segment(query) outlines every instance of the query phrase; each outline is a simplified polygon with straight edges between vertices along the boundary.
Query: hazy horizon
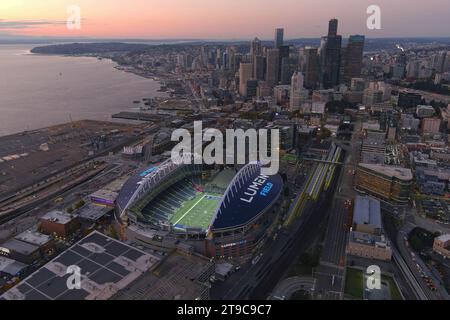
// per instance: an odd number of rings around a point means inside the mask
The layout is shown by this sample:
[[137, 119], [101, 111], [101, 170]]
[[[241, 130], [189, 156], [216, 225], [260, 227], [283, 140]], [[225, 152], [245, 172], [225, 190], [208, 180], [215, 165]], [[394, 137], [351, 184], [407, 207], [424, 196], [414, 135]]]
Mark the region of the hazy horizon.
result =
[[[409, 0], [379, 0], [375, 3], [371, 0], [345, 0], [341, 1], [321, 0], [281, 0], [276, 2], [268, 0], [225, 1], [195, 0], [187, 2], [183, 0], [134, 0], [132, 5], [116, 0], [98, 0], [94, 2], [90, 0], [2, 0], [0, 4], [0, 38], [29, 37], [86, 37], [98, 39], [127, 39], [170, 40], [247, 40], [256, 36], [264, 40], [273, 38], [273, 30], [277, 27], [283, 27], [285, 31], [285, 39], [316, 38], [326, 34], [328, 20], [334, 17], [339, 19], [339, 33], [346, 37], [351, 34], [363, 34], [370, 38], [423, 37], [449, 37], [450, 21], [447, 16], [450, 11], [450, 1], [446, 0], [413, 1]], [[367, 7], [373, 3], [381, 7], [381, 30], [370, 30], [366, 28]], [[68, 17], [67, 8], [71, 5], [77, 5], [81, 10], [81, 30], [70, 30], [65, 26]]]

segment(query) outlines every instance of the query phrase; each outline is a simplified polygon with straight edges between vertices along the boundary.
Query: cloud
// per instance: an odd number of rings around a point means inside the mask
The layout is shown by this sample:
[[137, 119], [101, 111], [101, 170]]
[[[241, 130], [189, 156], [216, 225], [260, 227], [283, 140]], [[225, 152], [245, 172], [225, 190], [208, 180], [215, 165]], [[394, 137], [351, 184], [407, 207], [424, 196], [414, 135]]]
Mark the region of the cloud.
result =
[[17, 30], [33, 28], [45, 26], [52, 26], [65, 25], [67, 21], [49, 20], [10, 20], [0, 19], [0, 29], [7, 30]]

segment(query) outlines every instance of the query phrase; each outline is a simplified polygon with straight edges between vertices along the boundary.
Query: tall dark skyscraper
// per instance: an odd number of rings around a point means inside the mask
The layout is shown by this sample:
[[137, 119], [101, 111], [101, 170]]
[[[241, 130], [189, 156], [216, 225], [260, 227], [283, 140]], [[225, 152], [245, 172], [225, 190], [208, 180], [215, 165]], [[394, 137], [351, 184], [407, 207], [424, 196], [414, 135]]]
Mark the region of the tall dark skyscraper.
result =
[[279, 66], [279, 49], [268, 49], [266, 55], [267, 60], [266, 63], [266, 82], [268, 86], [272, 87], [278, 84]]
[[326, 89], [333, 88], [339, 84], [340, 67], [341, 55], [341, 51], [342, 37], [337, 34], [338, 21], [336, 19], [332, 19], [329, 23], [328, 36], [322, 37], [320, 50], [321, 70], [321, 83], [323, 88]]
[[283, 46], [284, 40], [284, 29], [282, 28], [277, 28], [275, 31], [275, 47], [278, 48], [282, 46]]
[[304, 72], [305, 76], [304, 83], [305, 88], [312, 89], [317, 89], [319, 82], [319, 76], [320, 64], [318, 52], [318, 48], [309, 47], [304, 48]]
[[337, 36], [338, 24], [338, 20], [336, 19], [332, 19], [329, 21], [328, 36]]
[[352, 78], [356, 78], [361, 76], [362, 63], [363, 59], [363, 54], [365, 39], [364, 35], [351, 35], [349, 39], [347, 47], [342, 52], [342, 58], [341, 62], [342, 66], [342, 77], [341, 82], [342, 82], [348, 85], [350, 84]]
[[[284, 63], [287, 63], [287, 59], [289, 58], [290, 51], [290, 47], [288, 46], [283, 45], [279, 47], [278, 46], [279, 52], [279, 56], [278, 75], [278, 81], [281, 81], [282, 70], [283, 62], [284, 60]], [[290, 76], [288, 80], [289, 82], [290, 80]]]
[[266, 69], [266, 57], [258, 55], [255, 55], [253, 59], [253, 75], [254, 79], [258, 80], [262, 80], [261, 81], [265, 79]]

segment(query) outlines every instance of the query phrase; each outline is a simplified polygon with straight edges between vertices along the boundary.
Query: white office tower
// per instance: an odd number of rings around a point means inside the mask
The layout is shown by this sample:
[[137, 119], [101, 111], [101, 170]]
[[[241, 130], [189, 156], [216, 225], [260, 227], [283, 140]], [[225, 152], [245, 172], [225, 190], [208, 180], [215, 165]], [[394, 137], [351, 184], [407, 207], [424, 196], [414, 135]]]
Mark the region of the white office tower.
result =
[[302, 73], [297, 71], [292, 75], [291, 81], [290, 103], [290, 110], [296, 110], [300, 109], [301, 103], [303, 102], [306, 90], [304, 88], [304, 77]]

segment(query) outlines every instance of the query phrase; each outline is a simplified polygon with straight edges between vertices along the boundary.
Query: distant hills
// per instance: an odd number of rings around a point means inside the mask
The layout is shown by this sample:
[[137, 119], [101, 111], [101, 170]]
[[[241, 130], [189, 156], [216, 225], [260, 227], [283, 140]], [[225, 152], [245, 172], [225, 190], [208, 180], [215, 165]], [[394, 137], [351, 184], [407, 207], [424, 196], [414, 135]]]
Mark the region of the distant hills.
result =
[[81, 43], [63, 44], [42, 46], [36, 47], [31, 50], [32, 53], [41, 54], [75, 55], [91, 54], [95, 53], [99, 54], [113, 52], [127, 52], [141, 50], [145, 50], [152, 46], [151, 45], [141, 44], [126, 43], [116, 42], [109, 42], [107, 43]]
[[[106, 42], [102, 41], [96, 42], [81, 42], [61, 44], [54, 44], [36, 47], [31, 50], [32, 53], [43, 54], [75, 55], [92, 54], [98, 54], [116, 52], [116, 53], [146, 50], [160, 46], [169, 46], [171, 47], [181, 45], [200, 45], [204, 44], [217, 45], [231, 45], [246, 46], [251, 43], [248, 41], [231, 41], [183, 40], [167, 40], [167, 43], [161, 40], [137, 42], [139, 40], [127, 41], [112, 41]], [[445, 45], [450, 45], [450, 38], [367, 38], [365, 45], [365, 52], [374, 52], [382, 50], [394, 50], [397, 44], [417, 44], [417, 45], [434, 43]], [[300, 47], [305, 46], [313, 46], [318, 47], [320, 44], [320, 38], [312, 38], [308, 39], [296, 39], [286, 40], [284, 44], [291, 45], [295, 45]], [[273, 41], [262, 41], [263, 46], [269, 46], [273, 45]], [[344, 39], [343, 44], [345, 47], [347, 39]]]

